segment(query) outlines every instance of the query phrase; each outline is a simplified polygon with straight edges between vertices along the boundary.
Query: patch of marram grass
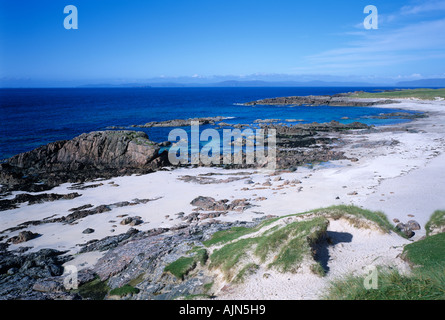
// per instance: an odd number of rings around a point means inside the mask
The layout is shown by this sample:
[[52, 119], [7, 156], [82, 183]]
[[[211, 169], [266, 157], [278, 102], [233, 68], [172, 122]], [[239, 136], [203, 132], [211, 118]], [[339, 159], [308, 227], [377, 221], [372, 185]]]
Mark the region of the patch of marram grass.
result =
[[179, 279], [183, 279], [185, 275], [186, 275], [192, 270], [196, 267], [196, 262], [194, 258], [192, 257], [180, 257], [180, 258], [171, 263], [164, 268], [164, 272], [169, 272]]
[[311, 256], [313, 246], [323, 234], [325, 234], [329, 223], [328, 220], [322, 217], [317, 217], [311, 220], [294, 222], [282, 228], [261, 239], [255, 251], [256, 255], [260, 257], [263, 262], [271, 255], [275, 255], [273, 260], [267, 267], [274, 267], [283, 272], [294, 272], [298, 269], [298, 264], [302, 262], [304, 258]]
[[418, 89], [405, 89], [392, 91], [380, 92], [362, 92], [351, 95], [351, 97], [356, 98], [386, 98], [390, 99], [393, 98], [395, 99], [400, 98], [414, 98], [426, 100], [433, 100], [437, 97], [441, 98], [445, 98], [445, 89], [436, 89], [420, 88]]
[[444, 266], [438, 266], [438, 269], [431, 269], [421, 272], [416, 270], [410, 275], [404, 275], [396, 270], [386, 270], [378, 272], [377, 285], [377, 289], [366, 289], [364, 283], [365, 277], [355, 276], [349, 276], [342, 280], [338, 281], [332, 283], [328, 293], [323, 298], [333, 300], [441, 300], [445, 299], [445, 271]]
[[381, 230], [387, 233], [391, 231], [396, 232], [400, 234], [396, 228], [391, 224], [384, 213], [379, 211], [373, 211], [365, 209], [360, 208], [352, 205], [336, 205], [338, 206], [333, 206], [323, 209], [318, 209], [311, 212], [318, 213], [323, 213], [328, 216], [334, 219], [338, 219], [343, 218], [348, 220], [354, 227], [359, 228], [370, 228], [371, 226], [370, 222], [374, 222]]
[[366, 228], [388, 233], [397, 231], [382, 212], [367, 210], [353, 206], [341, 205], [313, 210], [308, 212], [289, 215], [266, 220], [254, 227], [235, 227], [214, 233], [211, 238], [203, 242], [204, 247], [195, 247], [187, 253], [192, 256], [182, 257], [167, 266], [164, 270], [182, 279], [199, 264], [211, 270], [219, 269], [227, 281], [240, 283], [260, 268], [268, 269], [272, 268], [280, 272], [297, 272], [302, 265], [306, 265], [315, 274], [324, 276], [326, 271], [317, 259], [316, 248], [319, 241], [324, 241], [330, 219], [344, 219], [357, 228]]
[[255, 273], [256, 273], [260, 266], [254, 263], [249, 263], [245, 266], [244, 266], [234, 278], [233, 282], [236, 283], [242, 283], [245, 279], [246, 277]]
[[140, 292], [140, 290], [128, 284], [125, 285], [119, 288], [112, 289], [109, 293], [109, 295], [114, 295], [122, 297], [127, 295], [130, 294], [136, 294]]
[[135, 286], [142, 282], [144, 279], [145, 273], [141, 273], [140, 275], [133, 279], [128, 283], [129, 285], [134, 287]]
[[377, 281], [377, 289], [373, 289], [367, 290], [364, 285], [364, 277], [353, 276], [349, 276], [342, 280], [333, 282], [330, 289], [324, 298], [338, 300], [342, 299], [351, 300], [445, 300], [445, 233], [440, 233], [409, 244], [404, 247], [402, 258], [409, 262], [412, 266], [412, 270], [411, 274], [401, 274], [396, 270], [389, 270], [379, 271]]
[[417, 241], [409, 244], [404, 247], [403, 258], [409, 262], [415, 267], [423, 269], [430, 269], [435, 268], [438, 266], [445, 266], [445, 233], [440, 233], [435, 235], [429, 236], [422, 240]]
[[[274, 227], [264, 232], [251, 237], [246, 237], [239, 239], [235, 239], [231, 242], [214, 251], [210, 256], [210, 268], [219, 268], [229, 280], [233, 278], [237, 281], [244, 278], [245, 274], [248, 270], [252, 270], [252, 266], [268, 262], [267, 268], [275, 268], [283, 272], [295, 272], [305, 257], [312, 257], [312, 247], [321, 235], [325, 233], [329, 222], [324, 217], [314, 217], [307, 220], [298, 221], [287, 224], [279, 228]], [[241, 270], [235, 275], [237, 269]], [[258, 263], [254, 262], [258, 259]]]
[[195, 269], [198, 263], [204, 266], [207, 261], [208, 257], [207, 250], [203, 248], [195, 247], [190, 251], [193, 255], [189, 257], [181, 257], [173, 262], [169, 264], [164, 268], [164, 272], [169, 272], [179, 279], [183, 279], [189, 272]]
[[212, 269], [219, 268], [227, 280], [236, 279], [239, 274], [243, 275], [244, 269], [249, 264], [261, 265], [265, 263], [265, 268], [274, 268], [281, 272], [296, 272], [303, 261], [314, 261], [310, 266], [311, 271], [321, 276], [325, 275], [325, 271], [319, 262], [315, 260], [313, 248], [317, 242], [322, 239], [326, 232], [329, 223], [328, 219], [344, 219], [357, 228], [375, 229], [388, 233], [392, 231], [399, 233], [382, 212], [367, 210], [353, 206], [341, 205], [318, 209], [303, 213], [288, 215], [264, 221], [254, 228], [238, 227], [217, 232], [203, 244], [213, 251], [209, 258], [210, 262], [209, 267]]
[[80, 286], [79, 285], [78, 291], [79, 295], [86, 299], [97, 300], [103, 300], [107, 294], [110, 289], [108, 286], [106, 281], [101, 281], [97, 276], [97, 278]]
[[228, 244], [219, 249], [215, 250], [210, 256], [210, 262], [209, 269], [220, 268], [226, 277], [227, 278], [232, 278], [235, 267], [242, 261], [242, 259], [248, 256], [248, 251], [257, 243], [257, 238], [248, 238], [244, 239], [241, 239]]
[[218, 231], [212, 235], [212, 238], [208, 240], [203, 242], [204, 245], [208, 247], [217, 244], [221, 244], [226, 243], [245, 235], [251, 233], [255, 232], [253, 228], [241, 227], [232, 227], [231, 229]]
[[434, 231], [434, 229], [440, 229], [445, 228], [445, 210], [436, 210], [432, 215], [429, 220], [426, 224], [425, 227], [427, 235], [428, 235]]
[[264, 221], [257, 226], [252, 228], [244, 227], [233, 227], [227, 230], [222, 230], [214, 233], [211, 239], [202, 242], [207, 247], [214, 245], [218, 245], [226, 243], [239, 238], [246, 235], [254, 233], [266, 226], [270, 224], [279, 219], [280, 218], [273, 218]]

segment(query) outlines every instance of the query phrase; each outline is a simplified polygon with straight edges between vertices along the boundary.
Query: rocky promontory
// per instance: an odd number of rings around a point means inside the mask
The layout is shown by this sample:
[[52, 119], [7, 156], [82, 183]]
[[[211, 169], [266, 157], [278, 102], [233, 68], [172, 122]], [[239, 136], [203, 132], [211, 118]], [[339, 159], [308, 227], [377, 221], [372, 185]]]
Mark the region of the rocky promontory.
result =
[[57, 141], [27, 152], [19, 154], [7, 160], [6, 163], [0, 164], [0, 182], [7, 190], [20, 189], [30, 191], [37, 191], [44, 190], [64, 182], [81, 182], [89, 179], [109, 177], [135, 173], [146, 173], [156, 170], [165, 163], [166, 153], [160, 153], [160, 145], [151, 141], [145, 133], [133, 131], [97, 131], [89, 133], [85, 133], [71, 140]]
[[213, 125], [218, 122], [229, 118], [227, 117], [218, 116], [216, 117], [203, 117], [199, 118], [181, 119], [175, 119], [163, 121], [155, 121], [149, 122], [145, 124], [139, 125], [131, 125], [131, 127], [145, 128], [158, 127], [179, 127], [190, 126], [193, 122], [197, 122], [201, 125], [206, 125], [208, 124]]
[[323, 95], [318, 96], [316, 95], [302, 96], [298, 96], [280, 97], [263, 99], [244, 103], [243, 105], [247, 106], [264, 105], [275, 105], [316, 106], [324, 105], [331, 106], [371, 106], [379, 104], [388, 104], [397, 103], [397, 101], [388, 99], [362, 99], [350, 97], [351, 94]]

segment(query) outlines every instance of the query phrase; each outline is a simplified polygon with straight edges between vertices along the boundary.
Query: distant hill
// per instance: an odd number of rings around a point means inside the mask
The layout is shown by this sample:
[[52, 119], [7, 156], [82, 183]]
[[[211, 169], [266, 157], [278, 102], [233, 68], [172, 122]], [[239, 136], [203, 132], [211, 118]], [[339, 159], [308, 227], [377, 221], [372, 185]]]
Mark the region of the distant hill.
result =
[[377, 86], [371, 83], [359, 82], [340, 82], [318, 81], [272, 81], [252, 80], [248, 81], [230, 80], [220, 82], [208, 84], [208, 86], [217, 87], [360, 87]]
[[397, 86], [406, 87], [418, 87], [439, 88], [445, 88], [445, 78], [437, 78], [435, 79], [423, 79], [419, 80], [405, 81], [399, 82], [398, 81]]
[[[115, 84], [111, 85], [103, 84], [91, 84], [80, 86], [83, 87], [373, 87], [382, 86], [382, 84], [379, 85], [370, 83], [360, 82], [318, 81], [317, 80], [311, 81], [274, 81], [252, 80], [225, 80], [225, 81], [202, 83], [204, 82], [197, 82], [195, 83], [191, 82], [187, 83], [175, 82], [150, 82], [142, 84], [136, 84], [132, 83], [124, 84]], [[385, 86], [391, 86], [390, 84]]]

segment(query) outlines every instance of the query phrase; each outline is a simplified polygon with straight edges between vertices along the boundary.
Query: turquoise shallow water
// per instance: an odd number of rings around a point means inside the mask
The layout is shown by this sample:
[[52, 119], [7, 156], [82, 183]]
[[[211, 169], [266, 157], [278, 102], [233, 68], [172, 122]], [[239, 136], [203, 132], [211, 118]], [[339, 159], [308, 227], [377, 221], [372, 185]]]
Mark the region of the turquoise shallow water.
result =
[[[332, 94], [367, 89], [361, 88], [303, 88], [298, 88], [75, 88], [41, 89], [0, 89], [0, 160], [19, 153], [28, 151], [52, 141], [70, 139], [82, 133], [97, 130], [103, 130], [110, 126], [127, 126], [155, 121], [220, 116], [233, 117], [223, 122], [249, 124], [258, 119], [301, 119], [305, 122], [327, 122], [334, 120], [345, 123], [356, 121], [377, 125], [393, 124], [407, 121], [400, 119], [369, 119], [368, 116], [398, 111], [396, 107], [392, 109], [385, 109], [361, 107], [342, 107], [320, 106], [313, 107], [263, 106], [250, 107], [237, 105], [240, 103], [267, 98], [283, 96]], [[168, 134], [172, 128], [154, 128], [144, 129], [130, 128], [145, 131], [153, 141], [160, 142], [168, 140]], [[341, 119], [348, 116], [348, 120]]]

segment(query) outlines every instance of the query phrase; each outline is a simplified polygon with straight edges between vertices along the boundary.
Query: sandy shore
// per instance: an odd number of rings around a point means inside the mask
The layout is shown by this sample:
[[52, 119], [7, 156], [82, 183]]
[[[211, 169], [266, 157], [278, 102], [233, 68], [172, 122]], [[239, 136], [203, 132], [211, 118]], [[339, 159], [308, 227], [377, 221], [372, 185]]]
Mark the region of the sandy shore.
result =
[[[412, 219], [418, 221], [422, 227], [411, 241], [393, 235], [379, 235], [368, 231], [352, 230], [350, 226], [330, 224], [330, 232], [347, 232], [353, 235], [352, 241], [333, 247], [330, 253], [330, 274], [323, 279], [313, 275], [286, 275], [274, 273], [268, 278], [258, 278], [265, 274], [261, 270], [244, 284], [221, 293], [220, 298], [241, 299], [316, 299], [321, 289], [325, 288], [329, 280], [347, 273], [362, 270], [365, 263], [378, 260], [383, 264], [388, 263], [403, 264], [397, 256], [406, 244], [425, 235], [424, 226], [435, 209], [445, 209], [445, 101], [430, 101], [404, 100], [396, 108], [429, 112], [430, 116], [397, 126], [408, 129], [366, 134], [351, 134], [347, 136], [348, 143], [344, 148], [348, 156], [359, 161], [340, 160], [311, 168], [301, 167], [296, 171], [270, 176], [250, 170], [224, 170], [216, 168], [186, 168], [156, 172], [148, 175], [119, 177], [102, 181], [99, 187], [75, 191], [83, 195], [71, 200], [61, 200], [31, 205], [22, 204], [19, 208], [1, 212], [0, 219], [0, 230], [11, 228], [28, 221], [69, 215], [69, 209], [89, 204], [95, 206], [139, 199], [153, 199], [149, 202], [123, 207], [113, 207], [111, 211], [79, 219], [75, 225], [52, 223], [30, 226], [25, 229], [42, 235], [38, 238], [19, 244], [9, 246], [10, 251], [27, 245], [32, 252], [44, 248], [53, 248], [75, 254], [83, 244], [91, 240], [126, 232], [131, 226], [119, 224], [124, 216], [139, 217], [144, 222], [134, 227], [142, 231], [160, 227], [172, 227], [183, 223], [176, 213], [183, 212], [188, 215], [195, 208], [189, 203], [198, 196], [208, 196], [219, 200], [248, 199], [254, 206], [241, 213], [235, 211], [219, 217], [220, 221], [249, 220], [266, 215], [280, 216], [338, 204], [351, 204], [368, 209], [384, 211], [391, 222], [394, 218], [404, 222]], [[92, 266], [101, 253], [91, 253], [87, 256], [79, 255], [74, 262], [84, 267]], [[214, 179], [205, 184], [183, 180], [184, 176], [207, 177]], [[63, 194], [72, 192], [70, 183], [54, 188], [51, 192]], [[89, 234], [81, 233], [89, 227], [95, 231]], [[376, 105], [381, 108], [394, 108], [394, 105]], [[9, 237], [17, 235], [19, 231], [5, 233]], [[262, 186], [270, 179], [271, 186]], [[250, 179], [255, 183], [245, 184]], [[19, 192], [14, 192], [9, 198], [13, 197]], [[297, 180], [302, 183], [290, 183]]]

